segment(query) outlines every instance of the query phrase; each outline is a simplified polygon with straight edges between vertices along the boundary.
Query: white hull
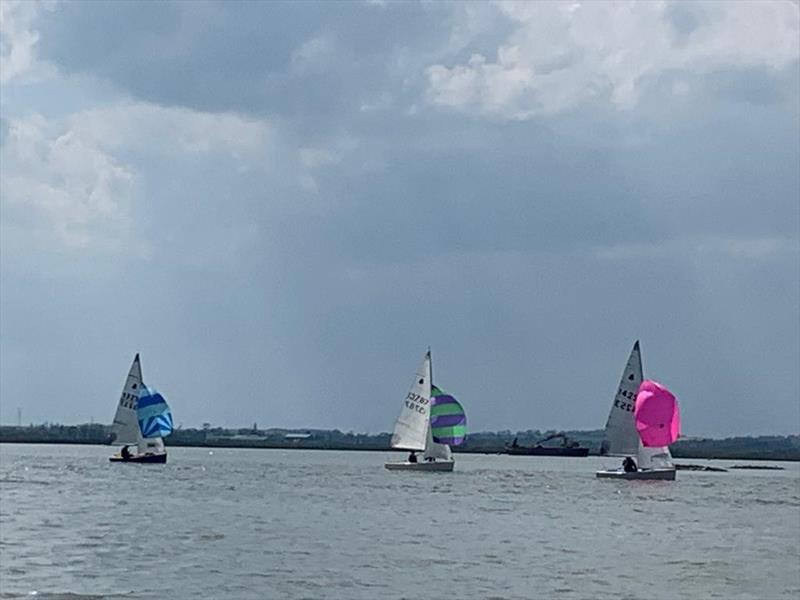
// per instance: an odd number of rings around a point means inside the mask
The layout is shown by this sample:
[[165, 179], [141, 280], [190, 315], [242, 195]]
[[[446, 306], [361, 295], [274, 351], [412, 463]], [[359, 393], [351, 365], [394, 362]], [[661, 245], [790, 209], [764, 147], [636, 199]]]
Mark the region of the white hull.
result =
[[403, 462], [389, 462], [385, 463], [385, 468], [391, 471], [412, 471], [435, 472], [452, 472], [454, 468], [454, 461], [435, 461], [431, 462], [423, 461], [413, 463], [407, 461]]
[[651, 469], [628, 472], [621, 470], [602, 470], [595, 473], [597, 478], [617, 479], [630, 480], [665, 480], [674, 481], [676, 477], [676, 470], [673, 468], [666, 468], [662, 469]]

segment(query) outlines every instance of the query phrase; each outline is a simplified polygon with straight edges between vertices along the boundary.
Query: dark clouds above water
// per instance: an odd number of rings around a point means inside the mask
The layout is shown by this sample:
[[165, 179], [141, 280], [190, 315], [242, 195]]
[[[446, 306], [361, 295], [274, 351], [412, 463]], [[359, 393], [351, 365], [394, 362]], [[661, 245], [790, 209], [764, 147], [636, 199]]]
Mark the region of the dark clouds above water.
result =
[[[170, 394], [178, 421], [387, 430], [423, 349], [433, 345], [439, 382], [465, 402], [473, 429], [602, 427], [619, 372], [634, 339], [642, 338], [647, 372], [674, 388], [682, 400], [687, 433], [796, 432], [798, 419], [800, 332], [798, 320], [799, 137], [797, 61], [788, 49], [767, 53], [756, 40], [742, 45], [751, 54], [722, 59], [709, 53], [726, 40], [717, 7], [690, 10], [676, 3], [658, 17], [635, 16], [675, 44], [668, 53], [653, 47], [653, 68], [630, 62], [641, 74], [631, 92], [613, 69], [597, 80], [588, 45], [539, 61], [535, 24], [524, 4], [505, 12], [491, 5], [311, 3], [70, 3], [37, 15], [37, 60], [51, 68], [51, 80], [7, 84], [27, 105], [4, 104], [2, 303], [2, 396], [20, 399], [31, 418], [71, 421], [109, 414], [131, 354], [140, 349], [150, 381]], [[89, 99], [79, 110], [53, 111], [52, 86], [76, 86]], [[55, 400], [66, 374], [77, 377], [84, 398], [66, 405]], [[551, 89], [525, 79], [544, 65], [555, 74]], [[16, 403], [3, 402], [2, 419], [12, 420]], [[542, 12], [559, 27], [569, 17]], [[752, 399], [770, 397], [769, 410]]]

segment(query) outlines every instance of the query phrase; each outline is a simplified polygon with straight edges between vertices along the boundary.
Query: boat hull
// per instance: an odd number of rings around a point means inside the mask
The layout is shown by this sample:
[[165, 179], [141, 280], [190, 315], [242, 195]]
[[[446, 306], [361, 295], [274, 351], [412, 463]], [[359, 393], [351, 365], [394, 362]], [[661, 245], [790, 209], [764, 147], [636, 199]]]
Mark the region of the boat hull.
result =
[[508, 446], [505, 451], [508, 455], [530, 456], [549, 456], [572, 457], [584, 457], [588, 456], [589, 448], [570, 448], [548, 447], [514, 447]]
[[147, 454], [135, 455], [125, 458], [118, 454], [113, 455], [109, 458], [110, 462], [138, 463], [155, 464], [165, 464], [167, 461], [167, 453], [161, 453], [156, 454], [152, 453], [149, 453]]
[[596, 478], [631, 480], [663, 480], [674, 481], [676, 477], [676, 469], [648, 469], [638, 471], [626, 472], [622, 470], [603, 470], [596, 472]]
[[454, 468], [454, 461], [447, 461], [443, 460], [430, 462], [424, 461], [413, 463], [407, 461], [403, 462], [389, 462], [385, 463], [385, 469], [392, 471], [409, 471], [432, 472], [452, 472]]

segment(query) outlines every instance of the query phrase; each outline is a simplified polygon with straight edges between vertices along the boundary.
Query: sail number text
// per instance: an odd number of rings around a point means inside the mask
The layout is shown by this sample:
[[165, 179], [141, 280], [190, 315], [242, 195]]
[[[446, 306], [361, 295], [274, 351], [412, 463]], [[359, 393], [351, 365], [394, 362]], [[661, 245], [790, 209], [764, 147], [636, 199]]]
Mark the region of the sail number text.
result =
[[428, 399], [421, 396], [412, 392], [409, 392], [405, 400], [405, 404], [410, 410], [414, 410], [419, 413], [425, 413], [425, 405], [427, 405], [429, 401]]
[[[630, 391], [624, 390], [620, 388], [617, 393], [617, 396], [614, 401], [614, 405], [622, 410], [630, 412], [634, 412], [634, 404], [636, 395]], [[621, 396], [631, 401], [627, 402], [618, 398]]]

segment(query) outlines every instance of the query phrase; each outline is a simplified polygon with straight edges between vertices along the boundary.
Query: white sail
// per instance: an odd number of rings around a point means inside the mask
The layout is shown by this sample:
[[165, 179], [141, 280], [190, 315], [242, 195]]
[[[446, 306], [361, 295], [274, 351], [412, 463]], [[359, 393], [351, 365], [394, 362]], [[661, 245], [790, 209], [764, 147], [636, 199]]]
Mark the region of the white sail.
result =
[[137, 404], [139, 389], [142, 384], [142, 379], [139, 355], [136, 354], [126, 379], [113, 422], [112, 431], [115, 437], [113, 442], [121, 444], [137, 444], [142, 440], [137, 417]]
[[449, 445], [445, 444], [440, 444], [433, 441], [432, 432], [430, 425], [427, 428], [426, 441], [426, 445], [424, 450], [423, 457], [426, 460], [430, 458], [437, 460], [452, 460], [452, 454]]
[[165, 446], [162, 437], [150, 438], [140, 438], [137, 445], [137, 452], [140, 454], [150, 453], [159, 454], [166, 452]]
[[637, 465], [639, 469], [653, 469], [674, 468], [670, 451], [668, 447], [645, 447], [640, 442], [637, 454]]
[[605, 440], [602, 445], [601, 454], [605, 454], [621, 456], [634, 456], [638, 454], [640, 443], [639, 435], [635, 425], [634, 412], [635, 402], [639, 387], [643, 379], [643, 371], [639, 343], [637, 339], [632, 350], [625, 368], [609, 414], [605, 429]]
[[414, 383], [406, 397], [400, 414], [395, 424], [391, 444], [392, 448], [420, 451], [425, 449], [429, 429], [431, 384], [431, 359], [430, 352], [427, 352], [416, 374]]

